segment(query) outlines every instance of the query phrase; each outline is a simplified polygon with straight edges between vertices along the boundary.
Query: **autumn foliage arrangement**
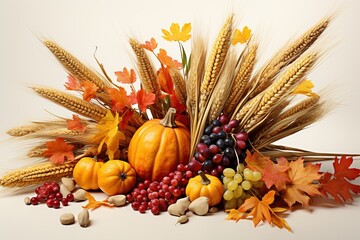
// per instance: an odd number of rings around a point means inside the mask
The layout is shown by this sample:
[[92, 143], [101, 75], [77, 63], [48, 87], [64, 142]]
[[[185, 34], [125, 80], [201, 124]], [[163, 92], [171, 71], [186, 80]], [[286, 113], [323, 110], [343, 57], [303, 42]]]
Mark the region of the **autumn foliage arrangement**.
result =
[[[292, 231], [289, 225], [280, 215], [297, 204], [308, 207], [312, 198], [319, 196], [331, 198], [338, 203], [347, 203], [353, 201], [352, 195], [360, 193], [360, 186], [350, 182], [360, 176], [360, 169], [350, 168], [353, 161], [352, 155], [338, 157], [334, 154], [314, 152], [273, 144], [278, 140], [302, 130], [323, 117], [329, 109], [326, 99], [312, 91], [314, 84], [306, 77], [316, 63], [321, 53], [316, 47], [309, 49], [320, 37], [331, 21], [332, 17], [322, 19], [297, 39], [284, 46], [264, 65], [254, 70], [258, 57], [259, 41], [247, 26], [237, 30], [233, 14], [224, 22], [209, 52], [206, 38], [200, 34], [191, 35], [192, 27], [189, 22], [181, 26], [174, 22], [169, 29], [162, 29], [163, 37], [166, 41], [175, 42], [179, 48], [180, 61], [170, 57], [165, 49], [161, 48], [155, 38], [143, 42], [129, 38], [135, 64], [135, 69], [125, 67], [115, 72], [112, 79], [102, 64], [95, 58], [101, 73], [83, 63], [53, 41], [45, 39], [43, 43], [62, 65], [69, 75], [64, 85], [66, 91], [41, 87], [32, 87], [37, 94], [62, 106], [73, 112], [70, 117], [41, 122], [34, 122], [29, 125], [10, 129], [7, 134], [20, 139], [38, 139], [38, 145], [29, 150], [27, 157], [41, 159], [40, 163], [6, 173], [0, 179], [0, 185], [5, 188], [22, 188], [71, 176], [80, 188], [90, 191], [102, 191], [108, 195], [125, 194], [128, 203], [136, 210], [143, 212], [150, 208], [154, 215], [165, 210], [184, 196], [195, 202], [194, 197], [207, 197], [211, 206], [216, 205], [228, 212], [228, 220], [251, 219], [256, 227], [262, 221]], [[108, 201], [97, 201], [87, 192], [88, 204], [84, 207], [94, 209], [100, 206], [111, 206]], [[333, 172], [321, 172], [321, 160], [334, 159]], [[190, 53], [186, 51], [189, 39], [193, 39]]]

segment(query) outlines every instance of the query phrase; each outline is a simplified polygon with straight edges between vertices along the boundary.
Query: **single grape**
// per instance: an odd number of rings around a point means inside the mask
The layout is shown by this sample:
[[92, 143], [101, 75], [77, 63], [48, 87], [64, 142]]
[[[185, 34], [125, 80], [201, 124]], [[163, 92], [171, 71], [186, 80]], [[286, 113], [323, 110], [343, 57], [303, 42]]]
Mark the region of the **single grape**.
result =
[[213, 161], [211, 160], [206, 160], [203, 165], [203, 169], [209, 171], [211, 171], [213, 169], [214, 165]]
[[221, 116], [220, 114], [219, 121], [221, 124], [222, 125], [224, 125], [228, 123], [230, 119], [228, 115], [224, 114], [222, 114]]
[[217, 134], [222, 131], [222, 128], [220, 126], [216, 126], [212, 129], [212, 133]]
[[73, 202], [74, 200], [74, 195], [72, 193], [68, 193], [70, 194], [67, 194], [66, 199], [67, 197], [68, 202]]
[[244, 176], [245, 179], [251, 181], [253, 181], [254, 177], [253, 172], [251, 169], [247, 168], [245, 168], [243, 172]]
[[219, 153], [219, 147], [217, 145], [213, 144], [212, 143], [209, 147], [209, 149], [210, 153], [214, 155], [215, 154]]
[[223, 139], [219, 139], [216, 141], [216, 145], [220, 148], [218, 149], [224, 150], [225, 148], [225, 144]]
[[239, 184], [235, 190], [234, 189], [234, 194], [235, 198], [240, 198], [244, 192], [242, 186], [239, 186]]
[[234, 195], [233, 191], [227, 190], [226, 190], [223, 195], [224, 200], [229, 201], [233, 199], [234, 197]]
[[180, 164], [178, 165], [177, 166], [177, 171], [181, 172], [185, 172], [185, 165], [184, 164]]
[[223, 156], [221, 164], [223, 167], [227, 167], [230, 166], [231, 162], [229, 158], [227, 156]]
[[158, 206], [152, 206], [151, 210], [152, 214], [157, 215], [160, 213], [160, 210]]
[[208, 136], [210, 135], [203, 135], [201, 138], [201, 142], [203, 142], [211, 137]]
[[212, 176], [218, 177], [219, 173], [218, 173], [217, 169], [212, 169], [210, 173]]
[[231, 180], [227, 185], [228, 190], [234, 191], [238, 186], [238, 184], [236, 180]]
[[228, 125], [229, 125], [233, 128], [237, 128], [239, 125], [239, 121], [235, 119], [234, 119], [230, 121], [229, 121]]
[[62, 198], [61, 202], [63, 206], [68, 206], [69, 200], [68, 202], [67, 198]]
[[251, 189], [252, 185], [250, 181], [246, 180], [242, 182], [241, 185], [244, 190], [246, 190], [246, 191]]
[[226, 147], [232, 147], [230, 148], [234, 147], [235, 143], [235, 141], [230, 137], [229, 137], [225, 139], [224, 142]]
[[220, 131], [217, 135], [218, 139], [225, 139], [227, 135], [225, 131], [221, 130], [223, 131]]
[[226, 147], [224, 151], [225, 157], [226, 155], [229, 159], [233, 159], [235, 157], [235, 153], [233, 149], [234, 148]]
[[221, 126], [221, 124], [219, 120], [217, 119], [216, 119], [212, 121], [211, 125], [214, 126]]
[[215, 154], [212, 159], [213, 163], [218, 164], [220, 164], [222, 161], [222, 155], [220, 154]]
[[53, 208], [56, 208], [54, 209], [60, 208], [60, 201], [58, 200], [53, 200]]
[[223, 183], [226, 187], [228, 185], [230, 181], [234, 180], [233, 179], [232, 177], [228, 177], [224, 176], [222, 180]]
[[53, 206], [54, 199], [53, 201], [53, 199], [49, 199], [46, 201], [46, 205], [50, 208], [54, 207]]
[[226, 210], [235, 209], [236, 207], [237, 200], [234, 198], [228, 201], [225, 201], [224, 208]]
[[245, 132], [240, 132], [236, 134], [235, 137], [238, 141], [239, 140], [246, 142], [248, 139], [248, 134]]
[[135, 201], [136, 202], [132, 202], [131, 205], [131, 206], [135, 211], [139, 209], [140, 205], [140, 203]]
[[235, 173], [234, 169], [230, 168], [225, 168], [223, 171], [223, 175], [228, 178], [233, 178], [235, 174]]
[[247, 146], [245, 141], [241, 140], [237, 140], [236, 143], [236, 147], [241, 150], [247, 149], [246, 148]]
[[201, 162], [205, 162], [206, 158], [207, 157], [205, 157], [201, 154], [200, 153], [196, 153], [196, 155], [195, 155], [197, 160]]
[[244, 171], [245, 167], [245, 165], [241, 163], [237, 165], [236, 170], [237, 168], [237, 173], [242, 173]]
[[232, 127], [229, 125], [227, 124], [222, 127], [222, 128], [224, 132], [229, 133], [232, 131]]
[[212, 133], [211, 132], [210, 137], [211, 142], [216, 142], [218, 139], [218, 134], [216, 133]]
[[234, 178], [234, 179], [237, 183], [241, 183], [243, 180], [243, 178], [241, 174], [237, 173], [236, 173], [233, 178]]
[[140, 205], [138, 209], [139, 212], [143, 214], [146, 212], [147, 208], [148, 207], [144, 205]]
[[213, 126], [207, 126], [204, 131], [205, 136], [206, 135], [210, 135], [212, 132]]
[[256, 182], [259, 181], [262, 177], [262, 176], [261, 172], [255, 171], [253, 171], [253, 180], [251, 180]]

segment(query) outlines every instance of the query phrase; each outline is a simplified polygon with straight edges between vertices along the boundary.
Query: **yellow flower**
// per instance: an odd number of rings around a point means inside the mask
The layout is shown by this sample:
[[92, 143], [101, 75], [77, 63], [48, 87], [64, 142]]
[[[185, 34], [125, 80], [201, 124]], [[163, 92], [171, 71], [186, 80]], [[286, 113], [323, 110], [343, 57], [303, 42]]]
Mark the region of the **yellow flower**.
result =
[[162, 29], [164, 36], [162, 36], [165, 40], [170, 41], [180, 41], [185, 42], [191, 38], [191, 34], [190, 34], [192, 27], [191, 28], [191, 23], [187, 23], [182, 26], [181, 30], [180, 32], [180, 27], [178, 23], [172, 23], [172, 24], [170, 27], [170, 33], [168, 30]]
[[98, 148], [98, 152], [100, 153], [104, 144], [106, 144], [107, 149], [106, 154], [108, 155], [109, 159], [113, 159], [114, 157], [115, 152], [119, 149], [119, 141], [125, 139], [125, 134], [119, 131], [118, 130], [118, 125], [121, 120], [121, 118], [119, 118], [119, 115], [116, 111], [115, 118], [112, 113], [108, 109], [106, 116], [104, 117], [99, 121], [97, 126], [98, 130], [97, 134], [94, 137], [94, 141], [99, 144]]
[[232, 45], [236, 45], [238, 43], [242, 44], [247, 42], [250, 39], [251, 35], [251, 31], [246, 25], [241, 32], [239, 29], [237, 29], [235, 30], [232, 41]]

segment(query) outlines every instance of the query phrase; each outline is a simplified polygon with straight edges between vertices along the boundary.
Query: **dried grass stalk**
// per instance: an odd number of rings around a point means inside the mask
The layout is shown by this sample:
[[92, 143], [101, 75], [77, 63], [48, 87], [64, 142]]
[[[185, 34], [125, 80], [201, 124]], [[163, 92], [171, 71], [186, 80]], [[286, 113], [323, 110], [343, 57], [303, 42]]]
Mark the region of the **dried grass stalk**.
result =
[[48, 181], [58, 180], [62, 177], [68, 177], [72, 176], [72, 173], [76, 162], [69, 162], [62, 164], [58, 165], [48, 162], [42, 163], [19, 169], [11, 171], [4, 175], [0, 180], [0, 186], [7, 187], [23, 187], [42, 183]]
[[311, 46], [320, 36], [325, 30], [328, 26], [332, 18], [331, 16], [322, 20], [312, 27], [297, 39], [295, 41], [288, 44], [278, 52], [275, 55], [270, 61], [255, 77], [255, 87], [253, 92], [251, 93], [250, 98], [255, 96], [267, 88], [272, 82], [274, 78], [283, 68], [291, 63], [295, 60]]
[[226, 103], [226, 107], [224, 108], [224, 112], [228, 114], [232, 114], [240, 102], [241, 98], [245, 92], [246, 87], [250, 79], [256, 60], [258, 45], [254, 44], [245, 49], [245, 52], [240, 62], [239, 66], [238, 71], [232, 85], [231, 89], [230, 94]]
[[227, 20], [220, 31], [213, 46], [209, 57], [207, 61], [203, 80], [201, 84], [200, 91], [201, 95], [200, 96], [200, 110], [206, 108], [206, 105], [214, 89], [218, 79], [218, 77], [229, 48], [233, 27], [233, 14]]
[[186, 84], [184, 79], [182, 75], [177, 68], [170, 68], [169, 72], [175, 87], [175, 91], [176, 95], [181, 103], [184, 104], [186, 104], [187, 96], [186, 88]]
[[107, 80], [94, 70], [87, 66], [81, 62], [71, 54], [61, 47], [56, 43], [50, 40], [44, 40], [43, 42], [45, 46], [49, 49], [61, 64], [67, 71], [71, 75], [78, 80], [82, 82], [87, 80], [93, 82], [103, 93], [108, 86], [109, 88], [109, 84], [107, 84]]
[[31, 88], [37, 93], [42, 96], [70, 110], [81, 115], [98, 121], [106, 115], [106, 109], [92, 103], [85, 101], [82, 99], [69, 94], [64, 92], [53, 89], [36, 87]]

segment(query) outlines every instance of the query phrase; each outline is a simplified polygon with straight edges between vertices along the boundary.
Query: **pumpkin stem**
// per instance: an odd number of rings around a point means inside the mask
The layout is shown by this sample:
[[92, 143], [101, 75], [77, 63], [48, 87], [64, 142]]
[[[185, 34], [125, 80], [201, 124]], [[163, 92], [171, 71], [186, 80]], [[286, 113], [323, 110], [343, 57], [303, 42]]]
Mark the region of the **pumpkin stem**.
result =
[[175, 122], [175, 118], [176, 110], [175, 108], [169, 108], [169, 109], [166, 114], [162, 120], [160, 120], [160, 124], [164, 126], [165, 127], [167, 127], [176, 128], [177, 126]]
[[200, 176], [202, 180], [201, 179], [201, 184], [205, 185], [205, 186], [211, 183], [212, 182], [208, 179], [210, 178], [207, 178], [204, 172], [200, 171], [198, 173]]

